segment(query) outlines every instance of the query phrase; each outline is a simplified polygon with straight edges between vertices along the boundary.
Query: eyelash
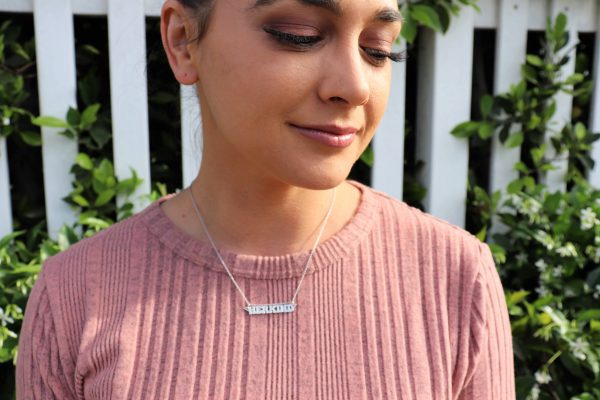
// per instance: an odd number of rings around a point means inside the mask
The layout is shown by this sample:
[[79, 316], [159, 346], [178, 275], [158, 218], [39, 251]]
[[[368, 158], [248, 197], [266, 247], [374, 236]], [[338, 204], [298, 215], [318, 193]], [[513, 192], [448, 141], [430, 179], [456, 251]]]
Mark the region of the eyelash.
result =
[[[266, 26], [263, 30], [272, 36], [277, 41], [286, 45], [290, 45], [299, 49], [300, 50], [306, 50], [312, 47], [322, 40], [321, 36], [311, 35], [295, 35], [290, 33], [277, 30]], [[372, 48], [362, 47], [362, 49], [367, 55], [373, 59], [376, 64], [382, 64], [387, 58], [394, 62], [400, 62], [405, 60], [405, 51], [397, 52], [388, 52]]]

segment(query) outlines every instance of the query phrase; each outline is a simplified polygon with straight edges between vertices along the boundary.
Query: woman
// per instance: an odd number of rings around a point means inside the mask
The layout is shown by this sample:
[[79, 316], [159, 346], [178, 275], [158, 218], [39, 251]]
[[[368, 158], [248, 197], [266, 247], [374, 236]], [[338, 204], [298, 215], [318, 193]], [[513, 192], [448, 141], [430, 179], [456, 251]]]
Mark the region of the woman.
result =
[[467, 233], [357, 183], [345, 181], [351, 167], [371, 139], [386, 107], [392, 62], [400, 58], [390, 50], [401, 29], [401, 18], [394, 0], [166, 0], [162, 12], [162, 39], [174, 75], [181, 84], [196, 85], [203, 119], [203, 154], [200, 172], [190, 188], [156, 202], [138, 214], [48, 260], [29, 300], [18, 360], [18, 398], [154, 399], [514, 399], [510, 327], [501, 286], [488, 248]]

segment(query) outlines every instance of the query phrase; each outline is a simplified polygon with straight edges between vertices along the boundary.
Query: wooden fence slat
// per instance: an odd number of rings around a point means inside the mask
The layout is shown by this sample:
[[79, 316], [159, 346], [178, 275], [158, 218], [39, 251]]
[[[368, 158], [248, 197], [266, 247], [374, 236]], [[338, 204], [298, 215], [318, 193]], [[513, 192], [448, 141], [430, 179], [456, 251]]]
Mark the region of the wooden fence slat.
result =
[[160, 13], [164, 0], [144, 0], [144, 6], [145, 12], [147, 16], [158, 17], [160, 16]]
[[[405, 109], [406, 67], [406, 63], [402, 62], [392, 65], [392, 82], [387, 110], [382, 119], [377, 133], [374, 138], [373, 147], [375, 158], [372, 174], [372, 183], [374, 188], [385, 192], [397, 198], [402, 200], [403, 188], [404, 154], [404, 131]], [[396, 47], [394, 51], [404, 50], [406, 46], [403, 44]]]
[[[521, 78], [521, 65], [524, 61], [526, 55], [527, 37], [528, 0], [499, 0], [498, 28], [496, 38], [496, 52], [494, 86], [494, 90], [496, 94], [508, 91], [511, 84], [517, 84]], [[493, 138], [492, 146], [490, 172], [490, 191], [505, 190], [507, 185], [513, 180], [518, 178], [518, 173], [513, 167], [520, 159], [520, 147], [510, 149], [501, 144], [497, 133]]]
[[[596, 36], [594, 52], [593, 75], [593, 79], [596, 83], [594, 86], [591, 104], [591, 108], [589, 125], [589, 129], [595, 133], [600, 132], [600, 5], [595, 12], [597, 24], [596, 29]], [[594, 169], [589, 174], [588, 179], [596, 188], [600, 188], [600, 144], [597, 140], [593, 145], [591, 156], [596, 162]]]
[[29, 12], [29, 13], [33, 11], [33, 0], [0, 0], [0, 11], [3, 12]]
[[197, 175], [201, 160], [202, 144], [202, 133], [201, 116], [199, 110], [199, 104], [194, 86], [181, 85], [181, 119], [182, 151], [183, 187], [189, 186]]
[[[145, 21], [143, 0], [108, 0], [108, 14], [112, 121], [115, 173], [119, 179], [125, 179], [131, 176], [131, 167], [135, 170], [139, 178], [143, 180], [142, 184], [132, 197], [139, 200], [134, 204], [134, 211], [139, 211], [147, 204], [139, 197], [150, 192], [151, 185], [147, 86], [146, 67]], [[123, 199], [117, 199], [120, 204]]]
[[0, 136], [0, 238], [12, 232], [12, 214], [10, 185], [8, 163], [8, 156], [6, 142], [6, 138]]
[[[40, 113], [64, 119], [69, 107], [76, 107], [76, 79], [73, 19], [70, 1], [58, 0], [34, 0], [34, 15]], [[76, 218], [75, 212], [61, 199], [71, 191], [72, 176], [69, 171], [76, 158], [77, 150], [77, 141], [59, 135], [59, 129], [51, 128], [42, 128], [42, 150], [46, 216], [49, 235], [55, 238], [61, 225], [74, 222]]]
[[[570, 35], [569, 43], [565, 49], [569, 49], [578, 42], [578, 38], [576, 14], [573, 10], [574, 5], [571, 0], [551, 0], [550, 14], [553, 21], [560, 12], [564, 12], [568, 19], [568, 27]], [[555, 130], [554, 136], [559, 134], [560, 128], [571, 120], [572, 104], [572, 96], [561, 92], [555, 96], [556, 104], [556, 112], [552, 120], [553, 125], [551, 129]], [[547, 172], [541, 179], [548, 186], [549, 190], [560, 190], [564, 191], [566, 187], [565, 179], [568, 168], [568, 161], [565, 154], [561, 158], [553, 162], [555, 169]], [[561, 68], [561, 73], [564, 78], [574, 73], [575, 69], [575, 52], [573, 52], [568, 63]], [[549, 139], [554, 135], [547, 135], [546, 138], [547, 147], [546, 157], [552, 159], [556, 157], [556, 153]]]
[[419, 55], [419, 63], [417, 115], [417, 155], [425, 164], [421, 175], [422, 181], [428, 189], [425, 204], [427, 211], [458, 226], [464, 226], [465, 219], [468, 165], [468, 141], [451, 136], [450, 132], [459, 123], [470, 119], [470, 109], [474, 28], [474, 10], [465, 6], [458, 17], [454, 17], [451, 26], [445, 35], [435, 34], [428, 30], [421, 31]]

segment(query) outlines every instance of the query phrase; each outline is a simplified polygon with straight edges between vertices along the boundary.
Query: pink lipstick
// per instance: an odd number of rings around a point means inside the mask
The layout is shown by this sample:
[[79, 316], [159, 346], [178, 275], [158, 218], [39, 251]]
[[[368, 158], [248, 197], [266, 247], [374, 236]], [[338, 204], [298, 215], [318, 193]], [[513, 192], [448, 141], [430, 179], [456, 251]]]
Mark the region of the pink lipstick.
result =
[[348, 127], [343, 127], [335, 125], [301, 125], [289, 124], [292, 128], [302, 135], [308, 138], [316, 141], [322, 144], [332, 147], [343, 148], [349, 146], [354, 140], [358, 131], [356, 128]]

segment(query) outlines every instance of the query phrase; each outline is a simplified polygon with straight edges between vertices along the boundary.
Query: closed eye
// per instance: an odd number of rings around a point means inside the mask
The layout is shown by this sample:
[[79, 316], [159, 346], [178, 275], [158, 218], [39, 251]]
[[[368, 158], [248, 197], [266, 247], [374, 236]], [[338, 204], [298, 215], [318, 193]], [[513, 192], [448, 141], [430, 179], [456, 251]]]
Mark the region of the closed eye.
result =
[[406, 59], [406, 51], [394, 52], [387, 52], [382, 50], [371, 48], [366, 47], [362, 47], [362, 49], [368, 57], [369, 56], [376, 64], [383, 64], [387, 58], [394, 62], [400, 62]]
[[321, 36], [315, 35], [299, 35], [293, 34], [275, 29], [271, 27], [264, 27], [263, 30], [270, 35], [276, 40], [281, 43], [302, 49], [307, 49], [313, 46], [319, 42], [323, 39]]

